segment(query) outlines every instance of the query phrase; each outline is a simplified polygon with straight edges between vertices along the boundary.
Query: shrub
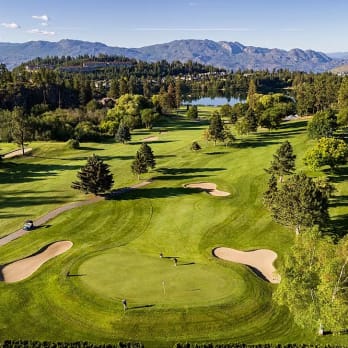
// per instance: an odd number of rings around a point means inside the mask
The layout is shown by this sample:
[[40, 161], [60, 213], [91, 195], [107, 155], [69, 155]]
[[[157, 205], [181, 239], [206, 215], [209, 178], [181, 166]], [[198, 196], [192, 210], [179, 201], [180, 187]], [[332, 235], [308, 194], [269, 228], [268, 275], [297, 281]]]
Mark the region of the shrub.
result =
[[78, 149], [80, 148], [80, 144], [78, 140], [76, 139], [69, 139], [66, 144], [67, 144], [67, 147], [71, 149]]

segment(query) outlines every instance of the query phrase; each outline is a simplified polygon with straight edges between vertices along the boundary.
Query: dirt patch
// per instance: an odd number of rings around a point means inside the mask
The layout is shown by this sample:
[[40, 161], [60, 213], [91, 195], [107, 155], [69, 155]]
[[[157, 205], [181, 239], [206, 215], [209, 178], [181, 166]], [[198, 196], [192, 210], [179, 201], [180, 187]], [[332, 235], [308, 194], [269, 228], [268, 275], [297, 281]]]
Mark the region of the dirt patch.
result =
[[157, 141], [159, 140], [159, 137], [157, 136], [149, 136], [151, 137], [147, 137], [141, 140], [144, 142], [148, 142]]
[[228, 192], [217, 190], [217, 185], [213, 183], [203, 182], [201, 183], [197, 183], [185, 184], [184, 187], [187, 188], [194, 188], [201, 189], [205, 191], [211, 195], [216, 196], [221, 196], [221, 197], [230, 195], [230, 193]]
[[215, 256], [226, 261], [230, 261], [246, 265], [250, 267], [260, 273], [263, 278], [272, 283], [280, 283], [281, 278], [273, 265], [273, 263], [277, 257], [277, 253], [271, 250], [266, 249], [262, 249], [251, 251], [242, 251], [234, 249], [224, 247], [220, 247], [213, 250], [214, 257]]
[[43, 264], [49, 260], [63, 253], [71, 248], [73, 244], [71, 241], [59, 241], [51, 244], [42, 251], [34, 255], [14, 262], [7, 265], [2, 268], [2, 276], [4, 282], [11, 283], [19, 281], [25, 279], [31, 275]]

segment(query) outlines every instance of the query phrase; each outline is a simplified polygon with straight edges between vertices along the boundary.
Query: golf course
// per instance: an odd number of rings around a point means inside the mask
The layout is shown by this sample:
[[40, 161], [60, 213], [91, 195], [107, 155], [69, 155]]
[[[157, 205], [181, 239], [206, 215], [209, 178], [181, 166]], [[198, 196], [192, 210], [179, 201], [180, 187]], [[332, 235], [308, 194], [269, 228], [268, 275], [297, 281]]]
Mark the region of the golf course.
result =
[[[280, 307], [272, 299], [272, 294], [278, 285], [269, 281], [253, 267], [219, 258], [212, 251], [221, 247], [241, 251], [269, 250], [273, 254], [270, 264], [282, 278], [281, 268], [285, 253], [294, 244], [295, 232], [274, 222], [268, 210], [263, 206], [262, 197], [267, 185], [268, 176], [264, 169], [268, 167], [277, 148], [287, 139], [296, 153], [296, 169], [312, 176], [322, 176], [321, 172], [310, 171], [303, 163], [304, 152], [313, 144], [306, 132], [307, 120], [300, 119], [283, 123], [278, 130], [259, 129], [257, 133], [241, 136], [230, 146], [207, 142], [203, 135], [209, 124], [208, 117], [215, 108], [207, 107], [200, 111], [200, 121], [192, 121], [179, 114], [163, 118], [151, 129], [133, 130], [131, 142], [124, 144], [114, 142], [82, 143], [80, 149], [72, 149], [62, 142], [33, 142], [26, 145], [32, 149], [31, 154], [2, 160], [0, 167], [0, 239], [21, 228], [25, 220], [37, 220], [56, 209], [75, 202], [84, 202], [94, 198], [71, 188], [78, 171], [93, 153], [109, 165], [114, 179], [114, 194], [66, 209], [28, 233], [0, 246], [0, 305], [0, 338], [5, 339], [29, 339], [59, 341], [85, 341], [107, 343], [122, 341], [140, 341], [147, 347], [171, 347], [177, 342], [215, 342], [270, 343], [347, 344], [347, 335], [320, 335], [299, 327], [286, 307]], [[329, 209], [332, 224], [343, 231], [347, 217], [348, 182], [344, 180], [348, 167], [343, 165], [339, 173], [331, 174], [336, 190]], [[140, 183], [149, 180], [142, 186], [132, 173], [130, 165], [143, 140], [150, 145], [156, 158], [156, 167], [140, 177]], [[12, 263], [31, 257], [39, 260], [34, 271], [18, 281], [6, 282], [5, 271]], [[55, 242], [69, 243], [50, 256], [48, 248]], [[16, 149], [15, 144], [0, 144], [2, 154]], [[190, 149], [192, 141], [196, 141], [203, 147], [198, 152]], [[128, 310], [123, 310], [122, 299], [127, 299]]]

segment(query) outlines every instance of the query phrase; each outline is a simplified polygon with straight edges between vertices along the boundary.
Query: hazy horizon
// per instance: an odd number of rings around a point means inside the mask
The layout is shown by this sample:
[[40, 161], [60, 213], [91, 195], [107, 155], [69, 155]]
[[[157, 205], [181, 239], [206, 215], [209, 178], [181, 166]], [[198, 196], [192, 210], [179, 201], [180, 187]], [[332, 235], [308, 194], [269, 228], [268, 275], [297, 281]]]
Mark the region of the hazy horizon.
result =
[[344, 52], [348, 51], [348, 43], [342, 43], [342, 33], [347, 31], [346, 13], [348, 13], [348, 2], [341, 0], [330, 1], [326, 0], [295, 0], [288, 4], [282, 4], [274, 0], [263, 1], [251, 0], [247, 2], [220, 0], [211, 1], [205, 0], [181, 0], [165, 3], [159, 0], [146, 1], [136, 0], [124, 1], [101, 0], [97, 2], [90, 0], [59, 1], [31, 0], [12, 0], [3, 4], [0, 16], [0, 42], [21, 43], [29, 41], [57, 41], [68, 39], [103, 43], [109, 46], [135, 48], [185, 39], [206, 39], [216, 41], [239, 42], [247, 46], [255, 46], [288, 50], [293, 48], [310, 49], [327, 53]]

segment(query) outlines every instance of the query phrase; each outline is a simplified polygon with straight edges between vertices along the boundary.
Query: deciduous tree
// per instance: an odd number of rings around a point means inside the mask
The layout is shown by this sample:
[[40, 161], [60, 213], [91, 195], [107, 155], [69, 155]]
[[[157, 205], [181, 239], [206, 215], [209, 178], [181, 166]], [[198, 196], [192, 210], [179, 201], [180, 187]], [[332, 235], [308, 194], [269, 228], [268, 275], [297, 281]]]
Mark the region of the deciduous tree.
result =
[[342, 140], [334, 138], [325, 138], [327, 137], [319, 139], [312, 149], [309, 149], [306, 153], [304, 159], [305, 164], [313, 169], [317, 169], [322, 166], [328, 165], [332, 170], [336, 169], [338, 165], [347, 163], [348, 147], [346, 143]]

